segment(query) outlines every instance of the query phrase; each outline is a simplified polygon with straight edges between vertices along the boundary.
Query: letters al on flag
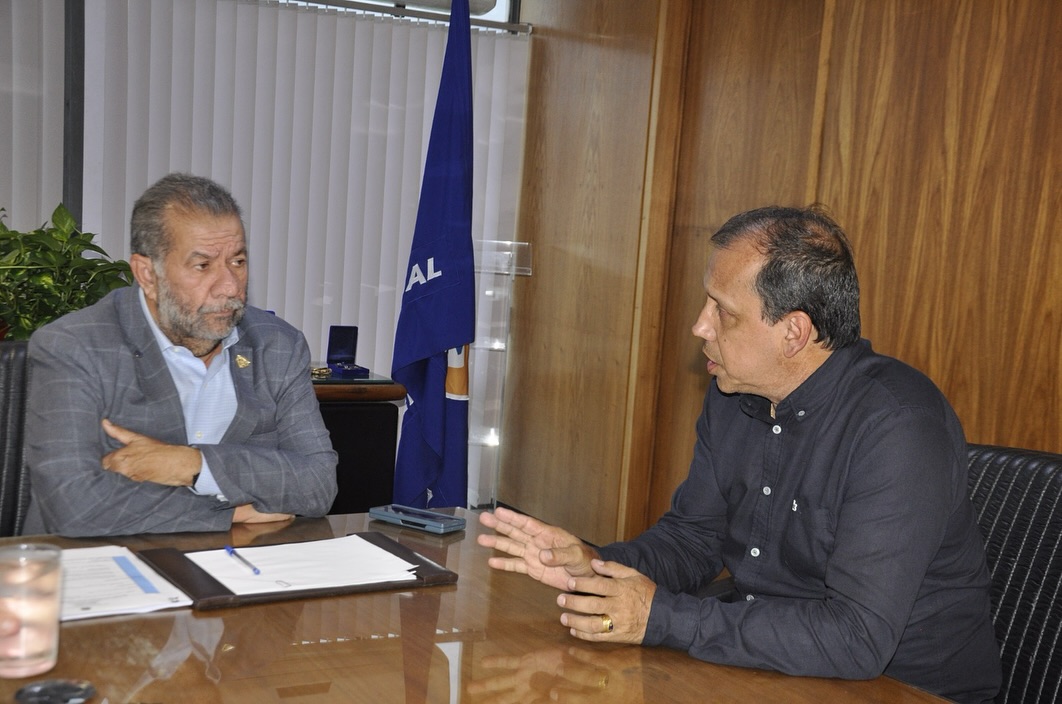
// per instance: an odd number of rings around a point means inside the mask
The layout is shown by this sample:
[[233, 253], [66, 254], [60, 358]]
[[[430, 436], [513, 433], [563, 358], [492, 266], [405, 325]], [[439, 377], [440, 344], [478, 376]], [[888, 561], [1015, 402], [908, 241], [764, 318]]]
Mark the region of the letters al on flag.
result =
[[468, 382], [467, 351], [475, 332], [475, 295], [474, 258], [471, 235], [473, 134], [470, 14], [467, 0], [453, 0], [441, 79], [428, 146], [417, 215], [394, 345], [391, 376], [407, 389], [406, 407], [396, 461], [394, 502], [419, 507], [433, 506], [467, 506], [468, 422]]

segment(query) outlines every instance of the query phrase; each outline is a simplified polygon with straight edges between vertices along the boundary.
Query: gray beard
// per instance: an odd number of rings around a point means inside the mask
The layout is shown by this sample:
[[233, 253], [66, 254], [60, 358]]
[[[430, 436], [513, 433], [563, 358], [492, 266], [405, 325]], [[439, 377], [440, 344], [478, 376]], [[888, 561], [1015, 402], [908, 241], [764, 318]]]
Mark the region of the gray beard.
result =
[[[233, 298], [218, 306], [202, 307], [194, 311], [183, 305], [181, 300], [174, 294], [164, 277], [156, 276], [157, 284], [157, 306], [160, 328], [174, 344], [186, 347], [197, 357], [203, 357], [213, 351], [221, 340], [225, 339], [242, 319], [246, 305], [237, 298]], [[205, 318], [206, 314], [222, 311], [233, 311], [232, 324], [221, 329], [215, 328], [208, 324]]]

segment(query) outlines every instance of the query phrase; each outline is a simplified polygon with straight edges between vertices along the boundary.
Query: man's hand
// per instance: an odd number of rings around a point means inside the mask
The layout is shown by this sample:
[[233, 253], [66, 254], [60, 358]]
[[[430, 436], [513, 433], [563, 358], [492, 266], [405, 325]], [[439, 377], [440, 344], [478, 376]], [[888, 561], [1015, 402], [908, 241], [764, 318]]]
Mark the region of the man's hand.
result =
[[137, 482], [150, 482], [171, 486], [191, 486], [195, 476], [199, 473], [202, 461], [201, 452], [197, 449], [189, 446], [168, 444], [116, 425], [105, 418], [102, 422], [103, 430], [112, 438], [125, 445], [101, 458], [104, 469], [117, 473]]
[[558, 604], [569, 611], [561, 615], [561, 623], [569, 628], [573, 636], [585, 640], [640, 644], [644, 637], [656, 584], [635, 569], [613, 562], [601, 561], [596, 550], [566, 531], [503, 508], [498, 508], [492, 513], [480, 513], [480, 523], [496, 531], [496, 534], [480, 534], [476, 541], [481, 545], [507, 553], [512, 557], [492, 557], [487, 561], [491, 568], [526, 574], [543, 583], [568, 592], [558, 596]]
[[[570, 628], [571, 635], [584, 640], [618, 642], [639, 644], [643, 641], [656, 586], [652, 581], [633, 568], [617, 563], [594, 559], [591, 564], [596, 576], [580, 578], [572, 576], [566, 587], [569, 593], [558, 595], [557, 604], [570, 611], [561, 615], [561, 623]], [[612, 619], [613, 631], [608, 631], [608, 619]]]
[[480, 513], [480, 523], [494, 530], [498, 534], [482, 534], [476, 539], [480, 545], [507, 553], [513, 557], [493, 557], [488, 560], [489, 567], [501, 570], [526, 574], [543, 583], [561, 590], [567, 589], [571, 577], [587, 577], [595, 574], [589, 562], [598, 556], [595, 550], [568, 532], [504, 508], [498, 508], [492, 513]]
[[249, 504], [236, 506], [233, 516], [233, 524], [246, 523], [266, 523], [278, 521], [285, 521], [293, 519], [292, 514], [272, 513], [260, 513]]

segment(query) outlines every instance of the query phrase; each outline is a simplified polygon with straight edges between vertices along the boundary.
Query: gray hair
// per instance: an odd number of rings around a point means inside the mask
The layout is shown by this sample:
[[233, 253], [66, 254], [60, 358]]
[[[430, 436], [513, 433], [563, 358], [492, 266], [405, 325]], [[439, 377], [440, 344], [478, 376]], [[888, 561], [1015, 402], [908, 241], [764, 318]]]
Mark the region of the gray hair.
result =
[[770, 206], [742, 213], [731, 218], [711, 239], [716, 246], [725, 248], [742, 239], [750, 240], [764, 254], [765, 262], [755, 281], [755, 288], [761, 299], [763, 320], [773, 325], [791, 311], [803, 311], [809, 316], [818, 333], [817, 340], [827, 349], [839, 349], [857, 343], [861, 334], [858, 279], [851, 245], [843, 230], [818, 204], [807, 208]]
[[229, 191], [210, 179], [182, 173], [172, 173], [160, 179], [146, 190], [134, 204], [131, 219], [131, 252], [147, 257], [157, 264], [166, 256], [172, 244], [167, 228], [167, 213], [171, 211], [185, 213], [206, 213], [216, 217], [234, 216], [242, 221], [242, 211]]

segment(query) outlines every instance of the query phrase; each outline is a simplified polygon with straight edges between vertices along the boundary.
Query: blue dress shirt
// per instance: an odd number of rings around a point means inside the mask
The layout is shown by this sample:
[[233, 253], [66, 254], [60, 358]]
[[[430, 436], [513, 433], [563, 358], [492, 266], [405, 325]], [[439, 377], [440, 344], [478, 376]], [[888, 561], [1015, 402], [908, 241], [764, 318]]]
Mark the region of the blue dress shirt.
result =
[[[219, 444], [236, 413], [237, 403], [235, 388], [231, 375], [228, 350], [239, 338], [238, 328], [234, 329], [222, 342], [222, 350], [206, 365], [186, 348], [172, 343], [160, 329], [149, 310], [143, 290], [139, 289], [140, 304], [165, 360], [181, 400], [189, 445]], [[191, 490], [198, 494], [215, 495], [221, 502], [225, 499], [211, 472], [206, 458], [203, 454], [198, 478]]]

